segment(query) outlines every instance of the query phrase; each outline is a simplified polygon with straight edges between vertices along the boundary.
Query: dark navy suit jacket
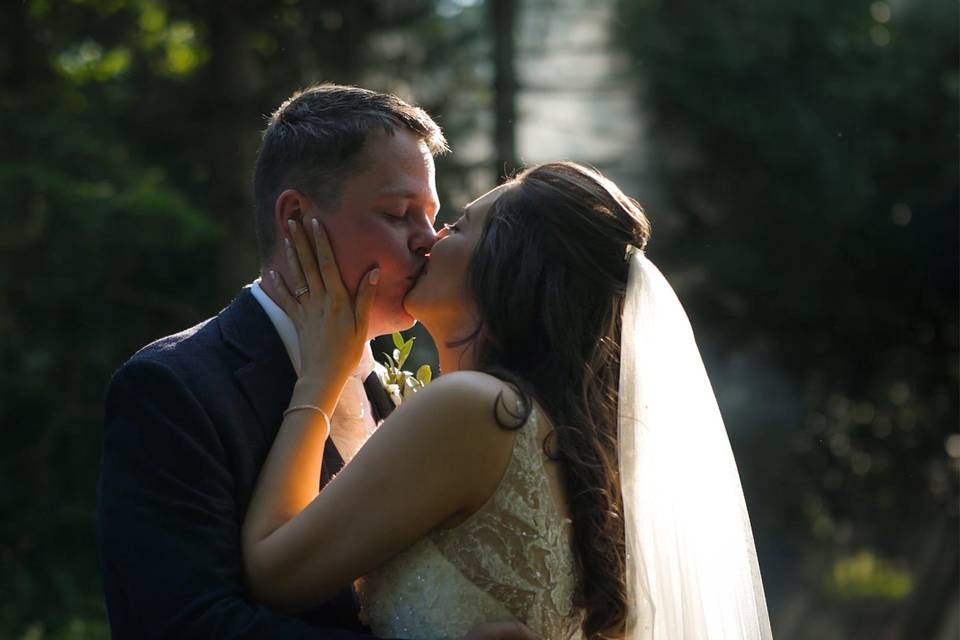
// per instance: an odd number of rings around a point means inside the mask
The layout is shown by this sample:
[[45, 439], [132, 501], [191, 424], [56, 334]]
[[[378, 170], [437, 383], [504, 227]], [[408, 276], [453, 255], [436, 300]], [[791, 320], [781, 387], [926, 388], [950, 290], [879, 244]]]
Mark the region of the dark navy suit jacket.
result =
[[[258, 474], [282, 420], [296, 377], [278, 334], [249, 289], [244, 289], [231, 305], [214, 318], [181, 333], [161, 339], [141, 350], [116, 372], [108, 388], [101, 474], [98, 489], [97, 529], [101, 549], [105, 595], [113, 638], [252, 638], [356, 640], [368, 631], [358, 623], [356, 595], [349, 586], [319, 608], [294, 617], [278, 614], [249, 600], [242, 576], [240, 529]], [[324, 453], [322, 487], [344, 463], [329, 439]], [[381, 398], [374, 400], [374, 414], [384, 411]]]

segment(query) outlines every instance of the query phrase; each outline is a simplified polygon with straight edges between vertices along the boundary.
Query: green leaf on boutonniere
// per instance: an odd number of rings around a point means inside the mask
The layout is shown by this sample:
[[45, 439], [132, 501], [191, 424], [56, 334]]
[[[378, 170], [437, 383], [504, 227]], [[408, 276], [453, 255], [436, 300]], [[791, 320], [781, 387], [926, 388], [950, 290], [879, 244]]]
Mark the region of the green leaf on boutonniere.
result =
[[416, 375], [416, 379], [420, 382], [422, 386], [426, 386], [430, 382], [432, 378], [432, 371], [429, 365], [423, 365], [418, 368]]
[[411, 338], [411, 339], [404, 343], [403, 344], [400, 349], [400, 358], [399, 365], [401, 368], [409, 356], [412, 350], [413, 345], [415, 338]]

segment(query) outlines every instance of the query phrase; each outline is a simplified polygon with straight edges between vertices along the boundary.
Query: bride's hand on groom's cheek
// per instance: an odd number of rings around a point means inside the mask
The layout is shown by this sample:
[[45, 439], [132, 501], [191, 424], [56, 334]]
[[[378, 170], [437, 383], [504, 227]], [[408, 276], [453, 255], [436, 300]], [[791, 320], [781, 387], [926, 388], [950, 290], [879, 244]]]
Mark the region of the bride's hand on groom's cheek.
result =
[[307, 228], [293, 220], [288, 221], [289, 237], [284, 237], [288, 274], [284, 277], [271, 270], [278, 304], [291, 319], [297, 330], [300, 346], [301, 366], [300, 378], [345, 379], [357, 366], [366, 343], [369, 320], [379, 278], [379, 269], [374, 268], [362, 277], [355, 299], [352, 299], [342, 280], [326, 231], [317, 219], [307, 221]]

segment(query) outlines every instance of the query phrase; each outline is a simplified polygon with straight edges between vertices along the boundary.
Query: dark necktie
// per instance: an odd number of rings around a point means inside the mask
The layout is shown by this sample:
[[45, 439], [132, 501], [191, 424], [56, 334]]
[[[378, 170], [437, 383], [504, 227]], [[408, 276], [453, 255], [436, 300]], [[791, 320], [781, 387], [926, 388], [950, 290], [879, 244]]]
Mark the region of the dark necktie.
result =
[[395, 407], [392, 401], [383, 386], [375, 370], [364, 380], [363, 385], [370, 402], [374, 419], [378, 422], [387, 418]]

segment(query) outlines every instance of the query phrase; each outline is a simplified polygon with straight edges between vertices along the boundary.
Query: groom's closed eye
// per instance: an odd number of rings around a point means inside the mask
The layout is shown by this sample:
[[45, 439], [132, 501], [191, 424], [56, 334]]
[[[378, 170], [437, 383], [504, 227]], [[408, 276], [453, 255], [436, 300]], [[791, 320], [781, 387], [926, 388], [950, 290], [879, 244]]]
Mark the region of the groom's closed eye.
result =
[[407, 210], [402, 211], [381, 211], [380, 214], [385, 217], [388, 221], [393, 223], [400, 222], [405, 220], [407, 216]]

